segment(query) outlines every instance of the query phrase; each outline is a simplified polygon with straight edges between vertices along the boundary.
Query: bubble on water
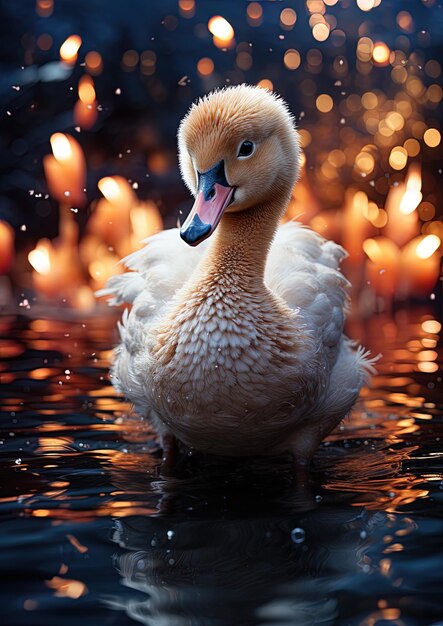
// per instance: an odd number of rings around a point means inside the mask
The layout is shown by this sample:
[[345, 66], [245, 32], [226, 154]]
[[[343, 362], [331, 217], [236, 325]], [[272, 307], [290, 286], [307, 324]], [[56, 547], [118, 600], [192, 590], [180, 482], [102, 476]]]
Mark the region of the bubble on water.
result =
[[167, 536], [168, 540], [172, 540], [175, 535], [175, 532], [171, 530], [168, 530], [167, 532]]
[[137, 569], [140, 570], [144, 570], [145, 568], [145, 560], [143, 559], [141, 559], [137, 561]]
[[364, 539], [367, 537], [367, 533], [366, 530], [362, 530], [360, 533], [360, 538]]
[[168, 562], [170, 565], [174, 565], [175, 564], [175, 560], [172, 558], [171, 559], [170, 558]]
[[291, 531], [291, 539], [294, 543], [299, 544], [304, 542], [305, 538], [305, 533], [304, 529], [297, 527]]
[[317, 502], [321, 502], [323, 498], [322, 497], [321, 495], [316, 495], [315, 497], [315, 501]]
[[17, 465], [21, 465], [22, 461], [22, 459], [21, 458], [17, 458], [16, 460], [15, 458], [15, 464]]

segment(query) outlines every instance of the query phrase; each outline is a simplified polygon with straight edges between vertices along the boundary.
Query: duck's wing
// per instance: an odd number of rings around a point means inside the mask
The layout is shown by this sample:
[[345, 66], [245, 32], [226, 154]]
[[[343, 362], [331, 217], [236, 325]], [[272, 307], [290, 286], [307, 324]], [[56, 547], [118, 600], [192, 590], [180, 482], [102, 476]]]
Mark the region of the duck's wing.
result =
[[265, 281], [269, 288], [286, 302], [290, 308], [300, 311], [308, 328], [314, 331], [325, 346], [333, 348], [338, 345], [341, 339], [348, 299], [347, 294], [349, 283], [339, 269], [340, 262], [348, 255], [344, 249], [336, 243], [327, 240], [310, 229], [296, 222], [288, 222], [278, 229], [269, 254], [265, 274]]
[[111, 277], [107, 282], [104, 288], [95, 293], [99, 297], [104, 296], [109, 298], [108, 303], [115, 306], [126, 303], [132, 305], [137, 298], [138, 308], [145, 309], [144, 314], [149, 316], [158, 314], [162, 307], [169, 302], [175, 293], [185, 282], [199, 261], [207, 246], [206, 241], [194, 248], [185, 243], [180, 237], [178, 228], [175, 228], [159, 232], [143, 241], [144, 247], [119, 261], [130, 271]]

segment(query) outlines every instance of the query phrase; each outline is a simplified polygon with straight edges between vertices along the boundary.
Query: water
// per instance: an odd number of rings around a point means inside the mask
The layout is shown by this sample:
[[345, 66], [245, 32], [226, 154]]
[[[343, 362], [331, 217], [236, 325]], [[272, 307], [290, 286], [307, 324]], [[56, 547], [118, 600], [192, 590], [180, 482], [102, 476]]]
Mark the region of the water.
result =
[[250, 461], [182, 456], [174, 478], [159, 478], [158, 470], [161, 454], [149, 425], [129, 415], [129, 407], [115, 395], [107, 377], [115, 321], [112, 317], [63, 320], [11, 316], [0, 318], [1, 429], [0, 450], [2, 464], [0, 510], [1, 624], [5, 626], [107, 625], [204, 626], [426, 626], [443, 622], [443, 556], [441, 552], [443, 483], [441, 380], [436, 364], [440, 355], [435, 316], [419, 311], [390, 318], [376, 315], [366, 324], [352, 324], [349, 330], [375, 352], [385, 353], [372, 389], [365, 390], [351, 417], [324, 442], [314, 459], [311, 489], [293, 487], [288, 458]]

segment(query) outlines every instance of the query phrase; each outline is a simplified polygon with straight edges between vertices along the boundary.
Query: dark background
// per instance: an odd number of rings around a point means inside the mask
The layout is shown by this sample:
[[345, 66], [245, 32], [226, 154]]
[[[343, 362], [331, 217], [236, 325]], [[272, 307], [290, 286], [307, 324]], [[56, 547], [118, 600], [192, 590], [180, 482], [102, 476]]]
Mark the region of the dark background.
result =
[[[137, 193], [141, 199], [152, 198], [158, 205], [168, 226], [175, 225], [179, 209], [191, 206], [189, 196], [179, 177], [176, 154], [176, 128], [191, 102], [214, 87], [244, 82], [255, 83], [266, 78], [288, 102], [301, 128], [311, 131], [312, 141], [306, 148], [307, 172], [315, 196], [324, 209], [342, 207], [345, 189], [352, 184], [362, 189], [382, 207], [389, 186], [406, 173], [393, 171], [388, 164], [389, 150], [382, 149], [373, 174], [363, 180], [349, 163], [341, 168], [339, 179], [330, 184], [318, 175], [327, 150], [338, 148], [344, 143], [340, 130], [343, 124], [354, 133], [349, 141], [362, 146], [373, 142], [362, 121], [363, 109], [345, 111], [343, 103], [349, 95], [379, 89], [390, 99], [404, 86], [392, 82], [392, 65], [374, 67], [367, 76], [358, 71], [355, 46], [362, 35], [385, 42], [390, 48], [404, 50], [410, 75], [419, 74], [425, 86], [441, 82], [441, 76], [430, 78], [423, 69], [428, 60], [441, 58], [443, 31], [443, 9], [433, 0], [402, 2], [384, 0], [370, 11], [362, 11], [353, 0], [341, 0], [325, 9], [333, 27], [325, 42], [315, 41], [309, 23], [309, 2], [261, 1], [263, 12], [261, 24], [253, 27], [247, 17], [248, 2], [237, 0], [197, 0], [193, 17], [185, 17], [176, 0], [54, 0], [52, 10], [41, 16], [36, 0], [2, 0], [0, 10], [0, 217], [15, 227], [18, 247], [29, 249], [40, 236], [55, 237], [58, 226], [58, 206], [47, 194], [41, 158], [50, 151], [49, 138], [56, 131], [72, 133], [85, 149], [88, 167], [87, 193], [89, 205], [98, 196], [97, 181], [105, 175], [119, 174], [138, 183]], [[85, 72], [84, 57], [91, 49], [101, 53], [104, 69], [93, 78], [100, 108], [98, 119], [92, 130], [76, 132], [73, 113], [79, 79]], [[423, 164], [423, 201], [429, 198], [441, 212], [441, 147], [429, 148], [423, 143], [419, 157]], [[40, 68], [59, 60], [59, 47], [71, 33], [83, 37], [78, 59], [70, 75], [51, 81]], [[206, 24], [213, 15], [223, 15], [235, 30], [235, 43], [224, 51], [215, 46]], [[127, 50], [156, 53], [155, 73], [145, 74], [141, 56], [133, 68], [124, 67], [124, 55]], [[428, 126], [440, 127], [441, 103], [416, 104]], [[334, 110], [326, 115], [319, 112], [314, 103], [318, 94], [329, 93], [334, 101]], [[284, 66], [284, 52], [293, 47], [301, 54], [301, 66], [294, 71]], [[286, 7], [292, 7], [298, 15], [294, 28], [288, 30], [281, 26], [280, 13]], [[196, 65], [203, 56], [213, 59], [214, 72], [208, 77], [200, 76]], [[407, 32], [398, 25], [398, 12], [406, 10], [412, 15], [413, 27]], [[238, 53], [249, 49], [252, 61], [250, 69], [240, 69]], [[86, 207], [75, 216], [83, 227], [91, 209]], [[321, 63], [308, 63], [312, 50], [320, 52]]]

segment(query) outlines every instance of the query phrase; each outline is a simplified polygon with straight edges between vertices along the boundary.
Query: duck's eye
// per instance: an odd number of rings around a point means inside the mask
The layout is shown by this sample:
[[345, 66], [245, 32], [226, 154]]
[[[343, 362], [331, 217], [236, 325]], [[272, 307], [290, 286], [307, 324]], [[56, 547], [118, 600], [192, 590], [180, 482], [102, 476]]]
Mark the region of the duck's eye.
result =
[[238, 153], [238, 157], [241, 158], [246, 158], [252, 155], [255, 149], [255, 144], [251, 141], [248, 140], [243, 142], [240, 146]]

